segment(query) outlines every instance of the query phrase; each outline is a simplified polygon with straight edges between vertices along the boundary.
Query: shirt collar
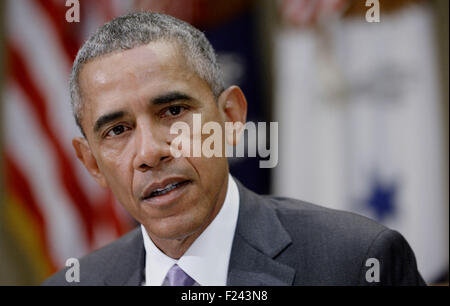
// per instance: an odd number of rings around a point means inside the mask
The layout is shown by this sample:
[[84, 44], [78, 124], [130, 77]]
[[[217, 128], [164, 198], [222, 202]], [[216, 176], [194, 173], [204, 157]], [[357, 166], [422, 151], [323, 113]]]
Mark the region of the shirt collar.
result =
[[203, 232], [193, 243], [181, 258], [177, 260], [169, 257], [159, 250], [148, 235], [143, 225], [141, 226], [146, 254], [145, 269], [146, 285], [161, 285], [167, 273], [173, 264], [177, 263], [180, 267], [200, 285], [205, 286], [222, 286], [226, 285], [230, 255], [239, 212], [239, 193], [237, 185], [231, 175], [228, 175], [228, 184], [225, 200], [219, 212], [215, 218]]

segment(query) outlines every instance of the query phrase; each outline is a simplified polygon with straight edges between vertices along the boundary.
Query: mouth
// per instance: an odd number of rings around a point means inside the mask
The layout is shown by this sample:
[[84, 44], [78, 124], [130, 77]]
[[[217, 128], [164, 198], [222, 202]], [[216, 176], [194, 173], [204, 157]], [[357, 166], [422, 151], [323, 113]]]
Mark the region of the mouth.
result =
[[141, 200], [148, 200], [156, 198], [162, 197], [178, 189], [179, 190], [180, 189], [191, 182], [191, 180], [173, 180], [170, 182], [165, 182], [158, 184], [152, 184], [147, 190], [141, 198]]

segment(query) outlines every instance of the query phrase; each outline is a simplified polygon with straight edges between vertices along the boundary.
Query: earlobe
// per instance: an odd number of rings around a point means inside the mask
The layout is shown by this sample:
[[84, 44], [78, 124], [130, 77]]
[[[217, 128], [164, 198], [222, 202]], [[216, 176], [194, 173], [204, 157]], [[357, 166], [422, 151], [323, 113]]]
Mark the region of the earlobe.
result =
[[83, 164], [88, 171], [94, 178], [103, 188], [107, 188], [107, 183], [104, 177], [99, 168], [95, 157], [90, 149], [89, 145], [87, 141], [84, 137], [77, 137], [72, 140], [72, 144], [78, 158]]

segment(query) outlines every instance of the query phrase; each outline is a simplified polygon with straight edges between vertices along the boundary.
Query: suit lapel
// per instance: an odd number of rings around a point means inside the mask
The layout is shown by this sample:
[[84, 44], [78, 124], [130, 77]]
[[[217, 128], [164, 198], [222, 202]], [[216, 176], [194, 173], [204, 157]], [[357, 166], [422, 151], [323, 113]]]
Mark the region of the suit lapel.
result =
[[240, 236], [236, 236], [234, 241], [233, 250], [231, 255], [227, 286], [260, 286], [264, 285], [281, 286], [288, 286], [292, 284], [295, 274], [295, 270], [288, 266], [274, 260], [269, 256], [260, 252], [247, 242]]
[[227, 285], [234, 286], [284, 285], [292, 285], [295, 275], [295, 269], [289, 266], [279, 262], [273, 259], [291, 244], [291, 238], [282, 225], [279, 220], [274, 209], [268, 204], [266, 199], [252, 192], [237, 182], [240, 198], [240, 204], [238, 221], [233, 243], [230, 259]]

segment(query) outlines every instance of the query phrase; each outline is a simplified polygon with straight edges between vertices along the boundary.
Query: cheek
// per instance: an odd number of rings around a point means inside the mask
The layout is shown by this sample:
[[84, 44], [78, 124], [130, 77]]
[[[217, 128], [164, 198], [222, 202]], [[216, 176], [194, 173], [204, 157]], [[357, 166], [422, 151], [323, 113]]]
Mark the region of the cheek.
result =
[[[224, 126], [218, 109], [215, 104], [213, 105], [208, 105], [208, 107], [202, 110], [201, 115], [202, 115], [201, 120], [202, 126], [208, 122], [217, 122], [221, 127], [221, 131], [217, 131], [219, 137], [222, 144], [222, 157], [204, 157], [202, 151], [202, 157], [193, 157], [187, 158], [192, 167], [195, 169], [200, 179], [202, 185], [206, 192], [211, 192], [217, 188], [227, 171], [227, 160], [225, 156]], [[205, 140], [211, 136], [211, 134], [203, 134], [199, 137], [201, 138], [201, 146]], [[194, 135], [192, 133], [191, 138], [191, 144], [193, 144], [193, 139]]]
[[132, 162], [135, 154], [130, 139], [125, 139], [122, 141], [118, 142], [115, 144], [109, 144], [104, 146], [102, 150], [101, 157], [102, 163], [105, 167], [105, 169], [111, 170], [115, 173], [127, 172], [133, 169], [133, 165]]
[[196, 158], [187, 158], [192, 167], [194, 168], [198, 175], [203, 192], [210, 195], [215, 193], [219, 189], [219, 186], [227, 172], [227, 161], [225, 157], [200, 157]]
[[119, 153], [116, 151], [111, 150], [103, 153], [101, 159], [101, 163], [99, 163], [100, 170], [106, 178], [108, 185], [120, 200], [124, 200], [125, 194], [131, 192], [132, 176], [133, 172], [132, 161], [132, 157], [125, 150]]

